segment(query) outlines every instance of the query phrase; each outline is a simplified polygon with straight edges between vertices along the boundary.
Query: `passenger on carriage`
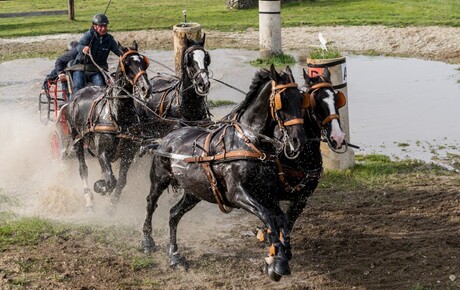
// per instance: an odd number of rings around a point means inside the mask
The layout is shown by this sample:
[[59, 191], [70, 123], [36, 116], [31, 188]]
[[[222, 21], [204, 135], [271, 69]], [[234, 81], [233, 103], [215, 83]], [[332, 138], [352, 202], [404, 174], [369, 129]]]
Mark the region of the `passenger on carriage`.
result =
[[69, 62], [76, 58], [78, 53], [76, 48], [78, 44], [78, 41], [73, 41], [68, 44], [67, 52], [62, 55], [56, 60], [54, 69], [46, 76], [45, 83], [49, 80], [55, 80], [59, 79], [61, 81], [62, 91], [66, 93], [69, 97], [68, 91], [67, 80], [65, 70]]
[[[109, 20], [106, 15], [99, 13], [92, 18], [92, 27], [81, 38], [77, 47], [78, 54], [74, 61], [70, 65], [68, 69], [72, 72], [73, 93], [85, 86], [87, 78], [93, 85], [101, 86], [105, 86], [105, 79], [104, 77], [97, 67], [98, 66], [105, 70], [108, 70], [108, 65], [107, 61], [110, 51], [119, 56], [118, 44], [112, 35], [108, 33], [108, 28]], [[91, 56], [97, 66], [93, 64], [92, 59], [88, 56]]]

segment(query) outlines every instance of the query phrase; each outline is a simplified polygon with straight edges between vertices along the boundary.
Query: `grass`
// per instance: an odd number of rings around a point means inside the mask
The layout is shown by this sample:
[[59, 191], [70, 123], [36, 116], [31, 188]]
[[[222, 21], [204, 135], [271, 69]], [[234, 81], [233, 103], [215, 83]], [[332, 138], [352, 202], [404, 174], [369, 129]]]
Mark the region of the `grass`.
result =
[[0, 250], [1, 250], [10, 245], [29, 245], [34, 244], [41, 240], [46, 239], [51, 236], [56, 235], [61, 232], [60, 228], [55, 226], [55, 224], [48, 220], [34, 217], [23, 218], [16, 220], [10, 220], [11, 216], [8, 217], [2, 214], [0, 218], [2, 222], [0, 226]]
[[[349, 26], [358, 25], [380, 25], [396, 27], [413, 26], [445, 26], [460, 27], [460, 0], [363, 0], [359, 1], [339, 0], [321, 0], [315, 1], [301, 0], [283, 4], [281, 17], [283, 26], [306, 26], [343, 25]], [[223, 0], [184, 0], [178, 1], [156, 0], [129, 0], [125, 1], [112, 1], [107, 13], [110, 19], [110, 31], [123, 31], [149, 29], [171, 29], [173, 25], [183, 21], [182, 10], [187, 9], [187, 21], [200, 23], [205, 29], [213, 29], [227, 31], [239, 31], [258, 27], [258, 8], [239, 10], [228, 10]], [[66, 15], [7, 18], [0, 18], [0, 38], [63, 33], [74, 33], [87, 31], [93, 14], [105, 11], [108, 0], [76, 0], [75, 5], [76, 21], [69, 21]], [[0, 1], [0, 9], [1, 13], [23, 12], [67, 9], [67, 1], [55, 0], [12, 0], [8, 1]]]
[[309, 58], [314, 59], [329, 59], [338, 58], [342, 56], [340, 52], [341, 51], [339, 51], [335, 49], [331, 49], [325, 50], [321, 48], [319, 48], [312, 50], [309, 54]]
[[272, 63], [275, 67], [277, 67], [284, 66], [290, 64], [295, 64], [297, 60], [293, 56], [285, 54], [281, 54], [275, 55], [269, 58], [265, 59], [258, 58], [258, 59], [251, 61], [250, 60], [250, 64], [257, 67], [261, 67], [266, 68], [271, 66]]
[[234, 105], [236, 104], [236, 102], [229, 100], [208, 100], [208, 106], [211, 108], [223, 106]]
[[400, 179], [403, 174], [412, 175], [410, 174], [444, 172], [447, 174], [452, 174], [438, 166], [424, 163], [416, 160], [406, 160], [392, 161], [388, 156], [377, 154], [372, 154], [368, 155], [355, 155], [356, 164], [353, 168], [345, 170], [327, 170], [320, 182], [319, 187], [325, 189], [348, 190], [356, 190], [365, 188], [372, 189], [379, 189], [392, 182], [392, 180]]

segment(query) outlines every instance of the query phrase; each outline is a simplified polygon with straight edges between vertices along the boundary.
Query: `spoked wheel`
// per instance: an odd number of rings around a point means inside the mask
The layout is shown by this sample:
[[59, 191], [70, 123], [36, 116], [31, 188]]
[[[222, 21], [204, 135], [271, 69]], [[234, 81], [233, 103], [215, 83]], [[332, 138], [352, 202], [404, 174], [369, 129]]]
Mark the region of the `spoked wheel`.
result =
[[39, 118], [41, 123], [46, 125], [50, 120], [51, 112], [51, 99], [49, 95], [46, 91], [45, 89], [42, 89], [39, 95], [39, 101], [38, 105], [39, 113]]
[[62, 148], [62, 144], [58, 130], [56, 130], [52, 133], [51, 140], [52, 160], [61, 160], [63, 156], [63, 152], [64, 148]]
[[53, 132], [51, 136], [51, 150], [53, 160], [63, 160], [68, 158], [72, 158], [73, 155], [74, 157], [74, 153], [71, 147], [71, 141], [70, 136], [68, 136], [62, 133], [62, 131], [58, 128], [56, 128]]

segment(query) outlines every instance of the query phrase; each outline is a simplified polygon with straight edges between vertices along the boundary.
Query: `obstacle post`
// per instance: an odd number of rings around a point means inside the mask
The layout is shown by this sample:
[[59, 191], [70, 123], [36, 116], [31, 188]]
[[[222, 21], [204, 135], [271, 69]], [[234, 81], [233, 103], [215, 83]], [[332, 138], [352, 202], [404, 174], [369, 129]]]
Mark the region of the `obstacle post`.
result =
[[279, 0], [274, 1], [272, 0], [266, 1], [259, 0], [259, 17], [260, 51], [260, 58], [269, 58], [274, 55], [278, 55], [282, 53], [281, 42], [281, 4]]
[[174, 25], [173, 30], [174, 46], [175, 64], [175, 68], [176, 76], [181, 77], [182, 73], [181, 69], [182, 67], [182, 53], [186, 46], [186, 38], [197, 40], [201, 39], [201, 25], [197, 23], [186, 23], [186, 12], [184, 9], [183, 13], [184, 17], [184, 22]]

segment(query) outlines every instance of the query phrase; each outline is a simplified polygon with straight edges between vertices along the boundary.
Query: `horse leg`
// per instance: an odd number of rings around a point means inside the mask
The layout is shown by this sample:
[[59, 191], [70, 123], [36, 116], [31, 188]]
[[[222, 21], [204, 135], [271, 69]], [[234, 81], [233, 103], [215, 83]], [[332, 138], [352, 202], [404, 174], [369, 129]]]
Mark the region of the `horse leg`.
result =
[[97, 152], [98, 160], [104, 175], [104, 180], [100, 180], [95, 183], [95, 191], [103, 195], [112, 192], [116, 185], [117, 181], [113, 173], [112, 166], [111, 167], [112, 154], [115, 154], [116, 146], [113, 145], [117, 143], [115, 143], [114, 136], [108, 135], [97, 134], [95, 141]]
[[135, 144], [130, 141], [122, 140], [122, 145], [120, 150], [122, 153], [120, 161], [120, 165], [118, 181], [117, 181], [114, 193], [110, 197], [110, 201], [113, 207], [117, 205], [122, 191], [126, 185], [127, 181], [127, 177], [128, 171], [134, 158], [135, 152]]
[[177, 230], [178, 224], [185, 213], [186, 213], [195, 207], [201, 200], [191, 195], [185, 193], [180, 201], [175, 205], [171, 208], [170, 213], [169, 223], [170, 229], [170, 244], [168, 252], [169, 259], [169, 263], [171, 267], [181, 266], [187, 269], [188, 265], [185, 257], [180, 254], [178, 250], [177, 241]]
[[84, 185], [84, 197], [86, 201], [86, 208], [89, 212], [90, 211], [94, 208], [93, 196], [89, 186], [88, 177], [88, 169], [87, 165], [85, 161], [84, 151], [83, 140], [80, 140], [74, 144], [74, 148], [79, 162], [79, 172], [80, 176], [83, 181]]
[[[283, 275], [290, 275], [291, 271], [290, 272], [289, 260], [286, 255], [284, 245], [281, 241], [279, 227], [276, 220], [276, 214], [258, 202], [250, 195], [246, 191], [237, 180], [226, 182], [227, 185], [231, 184], [236, 185], [231, 187], [228, 191], [234, 193], [233, 197], [231, 201], [233, 203], [239, 207], [257, 216], [264, 224], [268, 229], [268, 236], [270, 247], [269, 254], [265, 260], [267, 265], [266, 270], [270, 278], [275, 281], [279, 281]], [[275, 211], [282, 214], [281, 209], [276, 209]], [[277, 204], [274, 208], [279, 207]]]
[[145, 253], [150, 253], [154, 251], [155, 245], [154, 239], [152, 237], [152, 217], [157, 205], [158, 200], [164, 191], [169, 185], [171, 181], [171, 179], [168, 171], [161, 175], [162, 176], [155, 174], [158, 172], [155, 170], [156, 162], [162, 162], [158, 161], [154, 158], [151, 169], [150, 175], [151, 185], [149, 194], [147, 197], [147, 205], [146, 209], [147, 213], [143, 226], [143, 239], [141, 245]]

